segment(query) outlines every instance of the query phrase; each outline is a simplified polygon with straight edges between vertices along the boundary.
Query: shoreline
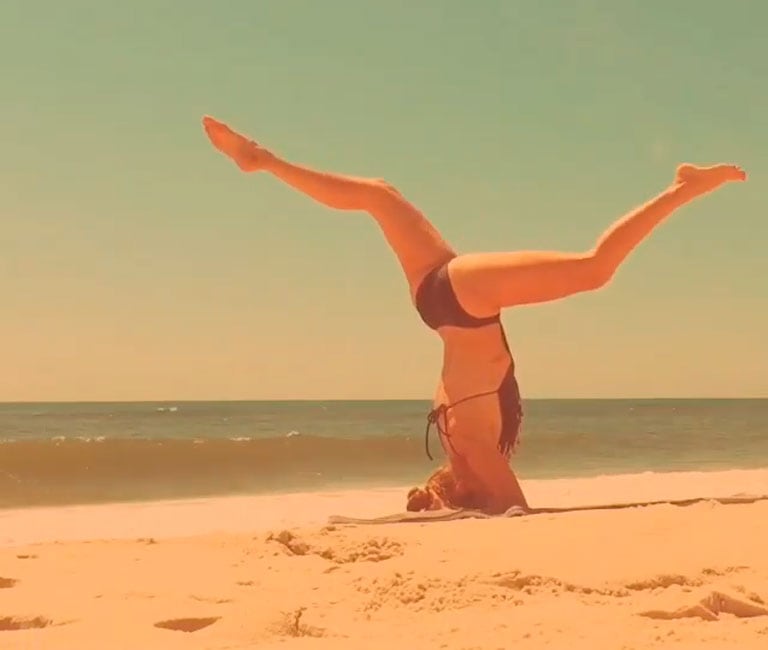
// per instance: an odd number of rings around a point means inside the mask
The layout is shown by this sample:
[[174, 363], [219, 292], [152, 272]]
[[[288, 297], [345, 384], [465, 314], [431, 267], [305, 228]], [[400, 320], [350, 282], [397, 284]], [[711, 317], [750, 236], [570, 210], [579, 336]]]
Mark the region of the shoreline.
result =
[[[13, 508], [0, 509], [0, 547], [63, 541], [184, 537], [224, 533], [262, 532], [277, 527], [321, 527], [334, 515], [371, 518], [405, 510], [405, 494], [410, 486], [339, 489], [177, 499]], [[738, 470], [621, 474], [592, 477], [523, 480], [522, 485], [532, 507], [594, 507], [612, 504], [642, 503], [686, 499], [768, 495], [768, 468]]]

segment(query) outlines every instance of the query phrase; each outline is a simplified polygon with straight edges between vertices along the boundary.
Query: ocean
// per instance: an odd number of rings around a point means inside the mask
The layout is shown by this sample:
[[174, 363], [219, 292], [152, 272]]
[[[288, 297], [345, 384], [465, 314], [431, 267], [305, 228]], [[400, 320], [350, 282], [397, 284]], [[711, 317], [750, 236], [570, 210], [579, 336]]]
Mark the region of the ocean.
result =
[[[42, 403], [0, 404], [0, 508], [85, 504], [387, 487], [420, 484], [443, 458], [436, 435], [430, 441], [434, 461], [428, 460], [424, 448], [425, 417], [430, 405], [425, 401], [254, 401], [250, 402], [85, 403]], [[527, 400], [520, 446], [512, 463], [522, 480], [596, 477], [609, 475], [768, 468], [768, 399], [722, 400], [677, 399], [629, 400]]]

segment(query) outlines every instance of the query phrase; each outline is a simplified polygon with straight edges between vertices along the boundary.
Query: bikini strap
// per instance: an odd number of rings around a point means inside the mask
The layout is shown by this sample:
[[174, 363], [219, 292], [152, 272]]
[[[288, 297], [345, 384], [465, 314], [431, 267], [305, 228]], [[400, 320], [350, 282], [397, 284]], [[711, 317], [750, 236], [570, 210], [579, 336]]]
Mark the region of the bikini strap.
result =
[[447, 429], [447, 419], [445, 424], [445, 428], [441, 426], [440, 417], [445, 415], [451, 409], [465, 402], [478, 398], [493, 395], [498, 393], [498, 389], [467, 396], [451, 404], [442, 404], [428, 412], [425, 433], [425, 450], [427, 455], [430, 460], [434, 460], [430, 453], [429, 442], [429, 438], [432, 426], [436, 426], [441, 444], [445, 450], [443, 438], [447, 439], [452, 448], [452, 445]]

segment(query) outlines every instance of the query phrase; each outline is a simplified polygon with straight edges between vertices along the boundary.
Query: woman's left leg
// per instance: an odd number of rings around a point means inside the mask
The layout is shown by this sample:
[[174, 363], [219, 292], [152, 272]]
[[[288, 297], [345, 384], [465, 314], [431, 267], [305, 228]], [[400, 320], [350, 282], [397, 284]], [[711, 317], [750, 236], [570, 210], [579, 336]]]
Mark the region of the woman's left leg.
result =
[[458, 300], [467, 312], [477, 317], [497, 315], [501, 309], [514, 306], [553, 301], [581, 292], [596, 290], [608, 283], [620, 265], [639, 244], [665, 219], [682, 206], [728, 182], [746, 180], [746, 175], [740, 168], [730, 165], [721, 165], [705, 168], [682, 164], [678, 169], [674, 183], [665, 191], [618, 221], [601, 236], [592, 250], [585, 253], [535, 252], [483, 253], [463, 255], [452, 260], [448, 266], [449, 276]]

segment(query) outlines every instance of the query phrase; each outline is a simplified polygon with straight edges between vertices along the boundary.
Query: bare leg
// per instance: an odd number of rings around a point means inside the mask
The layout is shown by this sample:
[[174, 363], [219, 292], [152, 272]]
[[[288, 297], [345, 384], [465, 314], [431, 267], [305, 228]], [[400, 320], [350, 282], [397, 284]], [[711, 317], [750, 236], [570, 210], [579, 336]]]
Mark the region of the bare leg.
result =
[[682, 206], [728, 182], [746, 180], [746, 175], [739, 167], [724, 165], [704, 168], [681, 164], [673, 183], [668, 189], [614, 224], [600, 238], [592, 250], [585, 253], [533, 252], [486, 253], [464, 255], [450, 261], [449, 272], [458, 299], [467, 311], [479, 317], [497, 314], [501, 309], [512, 306], [553, 301], [576, 293], [597, 289], [608, 283], [621, 263], [662, 221]]
[[207, 116], [203, 121], [204, 128], [214, 146], [233, 160], [245, 172], [264, 171], [270, 173], [288, 185], [327, 207], [342, 210], [362, 210], [374, 217], [402, 266], [413, 295], [424, 276], [434, 267], [453, 257], [455, 253], [425, 216], [403, 197], [396, 189], [379, 179], [360, 178], [320, 172], [287, 162], [256, 143], [237, 133], [224, 124]]

